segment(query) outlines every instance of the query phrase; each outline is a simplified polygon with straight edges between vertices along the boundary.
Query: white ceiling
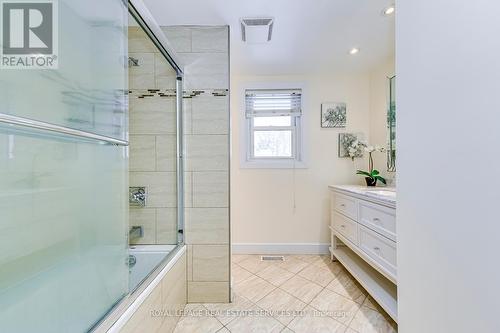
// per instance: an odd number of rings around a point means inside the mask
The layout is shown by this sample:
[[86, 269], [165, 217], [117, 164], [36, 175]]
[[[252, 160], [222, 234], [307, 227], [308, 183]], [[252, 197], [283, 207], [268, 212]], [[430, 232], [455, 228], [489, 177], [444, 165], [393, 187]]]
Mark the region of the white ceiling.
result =
[[[248, 75], [288, 75], [314, 73], [356, 72], [369, 70], [394, 55], [394, 16], [386, 17], [381, 14], [382, 10], [394, 1], [388, 0], [143, 0], [160, 25], [230, 25], [231, 33], [231, 70], [233, 74]], [[242, 42], [239, 21], [240, 17], [257, 17], [260, 16], [275, 17], [272, 41], [266, 44], [249, 45]], [[354, 56], [348, 55], [351, 47], [357, 47], [362, 51]]]

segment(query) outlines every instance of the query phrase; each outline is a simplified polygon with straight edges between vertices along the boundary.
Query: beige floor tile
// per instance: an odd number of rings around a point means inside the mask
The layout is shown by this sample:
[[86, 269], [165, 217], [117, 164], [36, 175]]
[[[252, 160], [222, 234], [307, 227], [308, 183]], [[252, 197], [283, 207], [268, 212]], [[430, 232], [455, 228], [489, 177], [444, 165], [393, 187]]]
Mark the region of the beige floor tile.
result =
[[273, 316], [285, 325], [291, 322], [295, 317], [294, 312], [301, 311], [306, 307], [306, 303], [303, 302], [291, 295], [280, 289], [276, 289], [258, 302], [257, 301], [257, 305], [263, 309], [277, 314], [273, 315]]
[[254, 274], [244, 269], [238, 265], [236, 264], [232, 264], [231, 269], [231, 277], [232, 277], [235, 284], [240, 282], [254, 275]]
[[[221, 329], [223, 326], [216, 318], [208, 316], [206, 308], [202, 306], [197, 306], [190, 305], [185, 311], [184, 315], [179, 321], [173, 333], [208, 333], [212, 332], [214, 333]], [[190, 310], [193, 313], [189, 313]]]
[[344, 333], [347, 327], [336, 320], [328, 316], [323, 316], [316, 310], [308, 306], [305, 310], [305, 316], [295, 318], [288, 326], [293, 332], [298, 333]]
[[275, 289], [276, 287], [263, 279], [258, 277], [254, 275], [247, 279], [239, 283], [234, 285], [234, 292], [244, 297], [254, 303], [258, 301]]
[[234, 263], [238, 263], [245, 259], [246, 259], [251, 256], [250, 255], [242, 254], [232, 254], [231, 259], [232, 262]]
[[244, 311], [258, 310], [259, 308], [251, 302], [239, 295], [235, 294], [231, 303], [208, 303], [203, 305], [210, 311], [217, 312], [213, 315], [224, 325], [227, 325], [228, 323], [244, 314]]
[[225, 327], [221, 328], [218, 332], [217, 330], [217, 333], [232, 333]]
[[262, 261], [260, 257], [261, 256], [251, 256], [243, 260], [238, 263], [241, 267], [255, 274], [260, 271], [261, 271], [266, 268], [276, 264], [272, 262]]
[[[316, 260], [313, 261], [312, 264], [318, 266], [322, 267], [330, 265], [334, 263], [331, 261], [331, 259], [330, 255], [319, 255], [321, 256], [316, 256]], [[338, 262], [334, 262], [337, 264], [338, 264]]]
[[344, 332], [347, 333], [361, 333], [359, 332], [358, 332], [352, 329], [353, 328], [349, 328]]
[[238, 318], [232, 321], [226, 326], [231, 333], [279, 333], [284, 327], [279, 321], [271, 317], [264, 317], [247, 316], [245, 317]]
[[293, 256], [285, 256], [285, 261], [279, 263], [279, 267], [289, 271], [295, 274], [296, 274], [305, 268], [310, 265], [308, 263]]
[[309, 305], [316, 309], [322, 311], [326, 311], [330, 316], [344, 324], [348, 325], [359, 309], [361, 305], [345, 297], [327, 289], [325, 289], [317, 295]]
[[294, 274], [275, 265], [273, 265], [265, 268], [257, 273], [256, 275], [266, 280], [272, 284], [276, 286], [280, 286], [281, 285], [286, 281], [294, 276]]
[[371, 309], [379, 312], [384, 313], [384, 311], [376, 301], [369, 295], [368, 295], [362, 305], [367, 307]]
[[310, 265], [298, 273], [300, 276], [316, 283], [325, 288], [336, 276], [341, 270], [341, 268], [333, 267], [322, 267], [314, 265]]
[[280, 288], [291, 294], [307, 304], [309, 304], [315, 296], [324, 288], [313, 282], [299, 276], [295, 274], [295, 276], [285, 282]]
[[393, 321], [377, 311], [376, 311], [364, 306], [363, 305], [356, 314], [349, 327], [360, 333], [392, 333], [397, 332], [397, 324]]
[[300, 260], [304, 261], [310, 264], [316, 262], [322, 256], [316, 255], [292, 255], [290, 256]]
[[348, 272], [342, 271], [336, 277], [333, 281], [326, 286], [326, 288], [344, 296], [358, 303], [362, 304], [364, 302], [367, 293]]

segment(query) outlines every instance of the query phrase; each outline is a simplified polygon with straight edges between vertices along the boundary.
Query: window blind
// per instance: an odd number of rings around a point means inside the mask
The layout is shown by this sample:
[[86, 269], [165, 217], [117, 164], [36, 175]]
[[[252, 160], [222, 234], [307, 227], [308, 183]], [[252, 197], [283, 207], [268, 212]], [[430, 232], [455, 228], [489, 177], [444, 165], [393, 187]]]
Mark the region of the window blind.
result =
[[262, 116], [299, 116], [302, 114], [301, 103], [301, 90], [246, 90], [245, 99], [246, 108], [245, 113], [247, 118]]

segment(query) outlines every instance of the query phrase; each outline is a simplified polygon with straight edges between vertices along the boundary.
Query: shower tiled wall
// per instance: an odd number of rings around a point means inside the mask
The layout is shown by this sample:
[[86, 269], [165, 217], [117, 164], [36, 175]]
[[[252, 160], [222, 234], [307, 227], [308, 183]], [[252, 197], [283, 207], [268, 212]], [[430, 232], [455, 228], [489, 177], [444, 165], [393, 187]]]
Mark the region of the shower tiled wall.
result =
[[228, 27], [197, 27], [171, 26], [162, 28], [185, 66], [184, 88], [191, 97], [184, 100], [185, 178], [185, 241], [188, 246], [188, 302], [229, 302], [229, 270], [230, 264], [229, 233], [229, 62]]
[[[188, 302], [229, 302], [229, 115], [229, 62], [228, 27], [202, 27], [170, 26], [162, 28], [184, 65], [184, 96], [183, 101], [185, 156], [185, 242], [188, 246], [187, 256], [188, 274]], [[175, 143], [175, 97], [161, 97], [158, 92], [150, 93], [147, 89], [164, 91], [175, 89], [175, 73], [139, 29], [131, 27], [129, 31], [129, 55], [139, 60], [139, 66], [130, 68], [130, 123], [130, 186], [148, 186], [148, 201], [145, 208], [130, 208], [130, 225], [141, 225], [144, 229], [144, 237], [137, 241], [142, 244], [176, 244]]]
[[138, 66], [129, 67], [129, 132], [130, 136], [129, 163], [129, 180], [130, 186], [145, 186], [147, 190], [147, 199], [145, 207], [130, 207], [129, 226], [143, 226], [144, 236], [137, 239], [131, 239], [131, 244], [177, 244], [177, 211], [176, 182], [176, 101], [174, 93], [160, 95], [156, 90], [164, 92], [168, 89], [175, 89], [176, 76], [174, 71], [139, 27], [129, 27], [129, 56], [138, 60]]

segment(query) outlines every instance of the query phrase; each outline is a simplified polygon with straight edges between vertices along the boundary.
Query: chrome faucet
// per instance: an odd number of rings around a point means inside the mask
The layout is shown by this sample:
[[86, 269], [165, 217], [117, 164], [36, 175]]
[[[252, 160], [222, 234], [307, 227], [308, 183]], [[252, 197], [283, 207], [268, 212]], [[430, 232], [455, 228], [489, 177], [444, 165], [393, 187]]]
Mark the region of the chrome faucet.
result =
[[145, 207], [146, 203], [146, 188], [144, 187], [130, 187], [129, 190], [129, 204], [132, 206], [141, 207]]

